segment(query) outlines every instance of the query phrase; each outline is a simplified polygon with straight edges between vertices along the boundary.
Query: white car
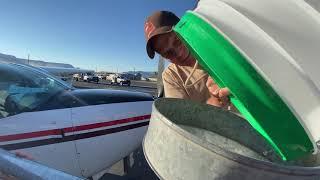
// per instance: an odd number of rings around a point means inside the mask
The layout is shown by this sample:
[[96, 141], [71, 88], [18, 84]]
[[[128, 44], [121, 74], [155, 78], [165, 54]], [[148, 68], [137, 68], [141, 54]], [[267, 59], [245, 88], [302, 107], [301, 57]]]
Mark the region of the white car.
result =
[[131, 81], [127, 78], [123, 76], [114, 76], [111, 81], [111, 84], [118, 84], [122, 86], [125, 85], [129, 86], [131, 85]]
[[92, 82], [90, 81], [98, 83], [99, 81], [99, 80], [98, 76], [97, 76], [93, 74], [85, 74], [83, 77], [83, 81], [88, 82]]

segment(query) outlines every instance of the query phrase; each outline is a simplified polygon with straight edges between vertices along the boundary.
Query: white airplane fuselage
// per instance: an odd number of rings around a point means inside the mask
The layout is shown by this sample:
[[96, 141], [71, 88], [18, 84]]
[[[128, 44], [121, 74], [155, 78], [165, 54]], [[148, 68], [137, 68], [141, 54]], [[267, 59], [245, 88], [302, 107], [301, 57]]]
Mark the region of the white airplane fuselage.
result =
[[[61, 92], [39, 107], [34, 109], [21, 112], [13, 112], [12, 107], [12, 100], [11, 96], [16, 96], [16, 94], [8, 95], [4, 100], [3, 110], [8, 112], [7, 116], [0, 117], [0, 148], [12, 151], [18, 151], [28, 155], [36, 161], [48, 166], [76, 176], [89, 177], [113, 164], [126, 156], [140, 145], [147, 128], [150, 117], [153, 98], [147, 94], [122, 91], [106, 90], [85, 90], [74, 89]], [[29, 103], [34, 98], [32, 93], [26, 93], [20, 98], [18, 103], [22, 102]], [[24, 90], [31, 91], [29, 87]], [[38, 97], [43, 94], [37, 94]]]

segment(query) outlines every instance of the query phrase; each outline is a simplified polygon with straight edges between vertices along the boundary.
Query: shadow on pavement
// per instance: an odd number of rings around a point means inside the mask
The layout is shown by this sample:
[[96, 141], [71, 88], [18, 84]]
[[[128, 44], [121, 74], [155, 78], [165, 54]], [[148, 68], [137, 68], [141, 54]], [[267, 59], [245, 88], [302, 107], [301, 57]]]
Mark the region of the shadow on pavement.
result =
[[125, 168], [127, 173], [123, 176], [114, 175], [108, 173], [103, 175], [100, 179], [101, 180], [157, 180], [159, 179], [149, 166], [144, 156], [143, 151], [141, 145], [138, 149], [133, 152], [125, 159], [124, 160]]

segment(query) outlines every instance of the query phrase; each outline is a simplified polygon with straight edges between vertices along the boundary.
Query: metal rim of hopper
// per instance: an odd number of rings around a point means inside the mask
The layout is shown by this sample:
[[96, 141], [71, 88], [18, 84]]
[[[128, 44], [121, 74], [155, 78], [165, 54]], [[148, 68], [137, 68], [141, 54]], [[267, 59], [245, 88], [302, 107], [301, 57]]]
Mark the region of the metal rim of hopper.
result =
[[[222, 157], [248, 167], [260, 170], [265, 171], [293, 176], [320, 176], [320, 167], [307, 167], [293, 166], [283, 165], [272, 162], [262, 161], [251, 158], [238, 154], [229, 151], [213, 145], [195, 136], [183, 129], [177, 124], [166, 117], [161, 113], [157, 107], [157, 103], [164, 103], [160, 101], [167, 101], [168, 105], [171, 105], [167, 98], [165, 99], [157, 99], [153, 105], [153, 111], [152, 116], [149, 127], [154, 128], [160, 128], [153, 126], [153, 121], [157, 121], [157, 123], [161, 122], [164, 126], [168, 127], [171, 131], [185, 139], [187, 143], [191, 142], [196, 145], [200, 148], [204, 148], [210, 152], [220, 155]], [[149, 138], [150, 129], [149, 129], [143, 141], [143, 151], [147, 161], [151, 167], [159, 177], [163, 179], [163, 177], [158, 172], [151, 159], [149, 159], [147, 150], [148, 146], [148, 142], [146, 142], [146, 138]], [[226, 112], [232, 114], [235, 118], [236, 115], [232, 113]], [[170, 99], [175, 101], [178, 99]], [[209, 108], [215, 108], [214, 106]], [[167, 136], [164, 133], [163, 136]]]

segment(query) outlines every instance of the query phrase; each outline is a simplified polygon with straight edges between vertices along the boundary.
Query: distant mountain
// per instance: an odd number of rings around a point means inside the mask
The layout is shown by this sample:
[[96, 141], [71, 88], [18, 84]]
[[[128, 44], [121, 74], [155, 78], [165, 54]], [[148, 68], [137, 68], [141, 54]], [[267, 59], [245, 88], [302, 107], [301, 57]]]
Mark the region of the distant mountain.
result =
[[37, 60], [29, 60], [29, 63], [27, 59], [17, 58], [15, 56], [9, 55], [4, 54], [0, 53], [0, 62], [12, 63], [23, 64], [29, 64], [33, 66], [39, 66], [54, 67], [71, 68], [75, 68], [72, 65], [63, 63], [58, 63], [48, 62]]
[[146, 78], [155, 77], [157, 74], [157, 72], [145, 71], [130, 71], [126, 72], [122, 72], [124, 73], [135, 74], [139, 73], [143, 76], [142, 77]]

